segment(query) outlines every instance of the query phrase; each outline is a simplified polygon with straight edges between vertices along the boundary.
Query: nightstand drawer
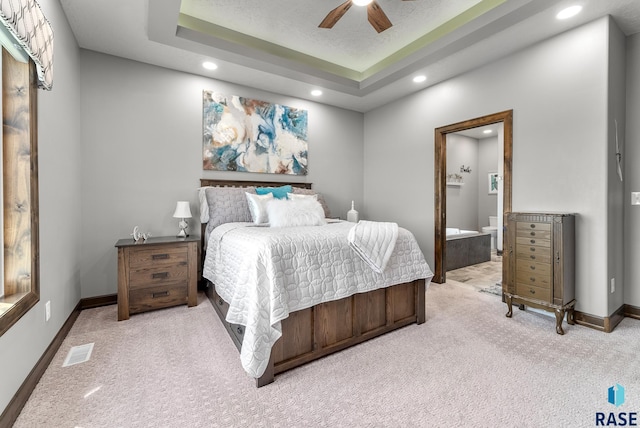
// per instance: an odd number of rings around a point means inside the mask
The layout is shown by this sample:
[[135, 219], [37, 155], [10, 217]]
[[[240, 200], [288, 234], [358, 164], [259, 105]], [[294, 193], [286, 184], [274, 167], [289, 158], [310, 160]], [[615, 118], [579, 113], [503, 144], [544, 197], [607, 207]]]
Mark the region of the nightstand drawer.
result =
[[539, 301], [549, 302], [551, 298], [551, 288], [543, 288], [525, 284], [516, 283], [516, 295], [532, 299], [541, 300]]
[[188, 257], [188, 248], [186, 244], [181, 245], [152, 247], [143, 249], [137, 248], [131, 252], [129, 264], [132, 270], [133, 270], [139, 267], [144, 267], [164, 265], [174, 265], [178, 263], [187, 263]]
[[198, 256], [199, 252], [199, 237], [194, 236], [185, 238], [173, 237], [152, 237], [143, 242], [135, 242], [131, 239], [121, 239], [116, 244], [118, 251], [118, 320], [128, 320], [131, 312], [136, 313], [154, 309], [167, 307], [186, 303], [189, 307], [197, 305], [197, 280], [199, 268]]
[[131, 289], [129, 296], [129, 311], [132, 313], [147, 311], [152, 309], [168, 307], [187, 303], [188, 286], [186, 282], [165, 285], [138, 289]]
[[130, 289], [147, 287], [149, 286], [166, 284], [170, 282], [180, 281], [187, 277], [188, 267], [186, 261], [176, 265], [157, 266], [155, 265], [148, 267], [133, 269], [130, 272], [129, 285]]

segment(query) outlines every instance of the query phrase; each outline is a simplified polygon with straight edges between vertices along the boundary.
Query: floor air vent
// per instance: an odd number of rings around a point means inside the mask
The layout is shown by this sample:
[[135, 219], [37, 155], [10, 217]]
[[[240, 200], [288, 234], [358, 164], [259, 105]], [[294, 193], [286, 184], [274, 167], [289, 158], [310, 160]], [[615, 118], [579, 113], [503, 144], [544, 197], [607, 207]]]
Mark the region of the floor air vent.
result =
[[76, 346], [71, 348], [62, 366], [65, 367], [85, 362], [89, 360], [93, 349], [94, 343], [90, 343], [84, 345]]

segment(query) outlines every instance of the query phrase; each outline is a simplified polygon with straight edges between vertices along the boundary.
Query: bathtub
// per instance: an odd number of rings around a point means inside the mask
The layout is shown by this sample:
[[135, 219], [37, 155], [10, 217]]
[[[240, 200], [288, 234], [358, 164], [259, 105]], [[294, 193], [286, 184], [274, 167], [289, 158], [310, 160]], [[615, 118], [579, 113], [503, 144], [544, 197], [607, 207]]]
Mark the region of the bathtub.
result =
[[491, 259], [491, 234], [471, 230], [467, 230], [456, 228], [446, 228], [446, 270], [448, 271], [492, 260]]

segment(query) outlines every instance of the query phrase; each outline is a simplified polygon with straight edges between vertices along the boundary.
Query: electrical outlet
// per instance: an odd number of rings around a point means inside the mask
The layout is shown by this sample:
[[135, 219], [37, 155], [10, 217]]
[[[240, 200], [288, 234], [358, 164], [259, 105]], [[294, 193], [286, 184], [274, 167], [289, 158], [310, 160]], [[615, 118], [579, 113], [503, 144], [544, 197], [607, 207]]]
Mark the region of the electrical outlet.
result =
[[47, 301], [45, 305], [45, 321], [48, 322], [51, 316], [51, 306], [50, 301]]
[[610, 293], [614, 293], [615, 291], [615, 278], [611, 278], [610, 283]]

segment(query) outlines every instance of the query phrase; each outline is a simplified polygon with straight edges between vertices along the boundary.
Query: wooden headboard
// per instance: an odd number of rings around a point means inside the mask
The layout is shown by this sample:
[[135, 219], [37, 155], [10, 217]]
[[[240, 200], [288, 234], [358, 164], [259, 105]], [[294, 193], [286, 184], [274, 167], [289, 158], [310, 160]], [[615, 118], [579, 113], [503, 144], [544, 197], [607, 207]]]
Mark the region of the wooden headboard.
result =
[[[199, 180], [201, 187], [211, 186], [216, 187], [246, 187], [250, 186], [261, 187], [277, 187], [289, 184], [294, 187], [309, 189], [312, 189], [312, 183], [286, 182], [262, 181], [252, 181], [230, 180], [224, 180], [203, 178]], [[205, 248], [204, 244], [206, 224], [201, 224], [201, 248]]]
[[286, 185], [288, 184], [294, 187], [312, 189], [312, 183], [275, 182], [271, 181], [249, 181], [233, 180], [229, 180], [209, 179], [203, 178], [200, 179], [201, 187], [209, 186], [226, 187], [246, 187], [250, 186], [263, 187], [276, 187]]

